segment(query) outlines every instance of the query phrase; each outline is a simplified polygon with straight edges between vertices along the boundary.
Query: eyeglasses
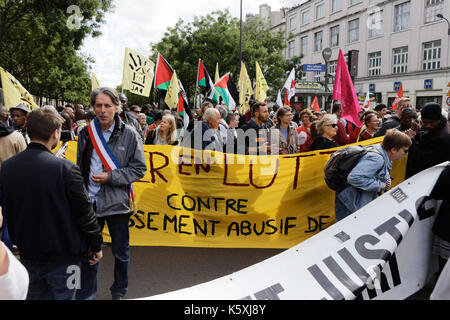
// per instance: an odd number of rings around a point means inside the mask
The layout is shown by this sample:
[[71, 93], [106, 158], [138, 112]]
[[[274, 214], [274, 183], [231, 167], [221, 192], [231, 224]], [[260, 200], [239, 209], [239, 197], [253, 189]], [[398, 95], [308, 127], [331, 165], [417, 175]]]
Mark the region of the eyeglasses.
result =
[[330, 127], [337, 128], [338, 126], [338, 124], [336, 123], [332, 124], [326, 125], [328, 126], [332, 126]]

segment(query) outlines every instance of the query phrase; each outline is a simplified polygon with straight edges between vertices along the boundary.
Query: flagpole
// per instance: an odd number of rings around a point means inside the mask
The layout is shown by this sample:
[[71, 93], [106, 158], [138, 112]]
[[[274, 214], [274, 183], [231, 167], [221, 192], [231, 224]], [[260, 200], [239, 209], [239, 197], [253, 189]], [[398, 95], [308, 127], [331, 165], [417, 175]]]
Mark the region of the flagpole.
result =
[[240, 0], [240, 65], [242, 65], [242, 0]]

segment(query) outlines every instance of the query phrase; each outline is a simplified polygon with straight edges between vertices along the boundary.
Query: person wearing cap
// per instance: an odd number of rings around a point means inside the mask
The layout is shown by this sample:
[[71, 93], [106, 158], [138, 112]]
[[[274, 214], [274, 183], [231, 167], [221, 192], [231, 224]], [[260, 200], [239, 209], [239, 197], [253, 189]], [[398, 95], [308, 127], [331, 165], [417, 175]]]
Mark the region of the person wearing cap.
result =
[[26, 104], [22, 103], [14, 107], [10, 108], [11, 117], [13, 121], [15, 130], [19, 130], [22, 134], [27, 144], [27, 146], [30, 142], [30, 140], [26, 131], [26, 127], [25, 127], [27, 116], [30, 111], [29, 107]]
[[410, 149], [406, 171], [406, 179], [415, 174], [440, 163], [450, 160], [450, 126], [447, 121], [442, 115], [442, 110], [441, 105], [432, 102], [426, 104], [421, 110], [421, 122], [417, 123], [413, 122], [412, 126], [409, 130], [405, 131], [412, 139], [413, 143]]

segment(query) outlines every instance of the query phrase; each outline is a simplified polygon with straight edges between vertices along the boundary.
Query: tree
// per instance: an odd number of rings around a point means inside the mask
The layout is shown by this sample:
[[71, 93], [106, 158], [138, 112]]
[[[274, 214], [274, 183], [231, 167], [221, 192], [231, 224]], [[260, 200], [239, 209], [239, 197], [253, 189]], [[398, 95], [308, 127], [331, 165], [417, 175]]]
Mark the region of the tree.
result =
[[[195, 93], [195, 82], [197, 71], [198, 59], [201, 58], [214, 81], [215, 64], [219, 62], [219, 69], [222, 75], [230, 71], [233, 75], [232, 79], [237, 83], [240, 71], [239, 54], [239, 20], [231, 16], [228, 10], [215, 11], [205, 16], [195, 17], [194, 22], [188, 23], [179, 20], [173, 28], [169, 28], [159, 43], [150, 43], [152, 54], [151, 58], [154, 62], [159, 51], [177, 72], [183, 84], [187, 94], [192, 100]], [[288, 65], [281, 52], [286, 46], [283, 32], [271, 33], [269, 26], [258, 20], [243, 23], [242, 55], [243, 61], [246, 65], [250, 78], [255, 79], [255, 63], [258, 61], [268, 84], [272, 89], [271, 96], [275, 100], [277, 90], [283, 86], [286, 71]]]
[[77, 51], [81, 46], [84, 38], [90, 35], [99, 36], [99, 27], [104, 21], [104, 14], [112, 9], [112, 0], [67, 0], [47, 1], [43, 0], [23, 1], [0, 0], [0, 65], [11, 73], [34, 95], [59, 99], [73, 99], [72, 102], [88, 102], [90, 89], [89, 65], [93, 60], [89, 57], [82, 56]]

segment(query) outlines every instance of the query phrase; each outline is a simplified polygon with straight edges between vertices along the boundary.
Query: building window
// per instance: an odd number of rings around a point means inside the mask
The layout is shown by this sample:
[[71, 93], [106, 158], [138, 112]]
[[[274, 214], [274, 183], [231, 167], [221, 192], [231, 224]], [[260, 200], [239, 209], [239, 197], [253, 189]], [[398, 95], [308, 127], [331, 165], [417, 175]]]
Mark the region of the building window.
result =
[[442, 66], [440, 66], [441, 51], [441, 40], [437, 40], [439, 41], [428, 42], [423, 44], [423, 70], [429, 70], [438, 69]]
[[323, 3], [318, 5], [315, 8], [315, 19], [319, 19], [324, 17], [324, 5]]
[[324, 32], [320, 31], [314, 34], [314, 51], [317, 52], [322, 50], [322, 47], [323, 33]]
[[369, 61], [368, 70], [368, 76], [379, 76], [381, 73], [381, 52], [373, 52], [375, 53], [370, 53], [369, 56], [368, 63]]
[[288, 42], [288, 57], [291, 58], [295, 56], [295, 40]]
[[374, 12], [369, 15], [369, 38], [372, 38], [383, 34], [383, 26], [382, 28], [383, 20], [383, 10], [379, 10], [381, 11]]
[[408, 47], [401, 47], [403, 48], [399, 48], [393, 49], [393, 74], [400, 73], [406, 73], [407, 71], [408, 57]]
[[290, 29], [291, 31], [296, 29], [296, 17], [291, 17], [290, 20]]
[[443, 0], [425, 0], [425, 17], [424, 22], [427, 23], [433, 22], [439, 19], [435, 16], [438, 14], [442, 14], [443, 12]]
[[314, 78], [315, 82], [323, 82], [324, 78], [323, 76], [323, 72], [314, 72]]
[[305, 56], [307, 55], [308, 51], [308, 36], [306, 36], [301, 38], [301, 54]]
[[331, 0], [331, 12], [333, 13], [338, 11], [341, 10], [341, 0]]
[[360, 3], [362, 0], [350, 0], [349, 5], [350, 3], [350, 6]]
[[334, 83], [334, 79], [336, 74], [337, 64], [337, 60], [333, 61], [328, 62], [328, 71], [330, 82]]
[[395, 6], [394, 13], [394, 32], [408, 29], [409, 25], [410, 13], [410, 1], [403, 3]]
[[335, 47], [339, 46], [339, 26], [335, 26], [331, 28], [330, 29], [330, 47]]
[[302, 24], [308, 24], [310, 21], [309, 11], [306, 11], [302, 12]]
[[349, 21], [349, 43], [354, 42], [359, 40], [359, 19], [360, 18]]

